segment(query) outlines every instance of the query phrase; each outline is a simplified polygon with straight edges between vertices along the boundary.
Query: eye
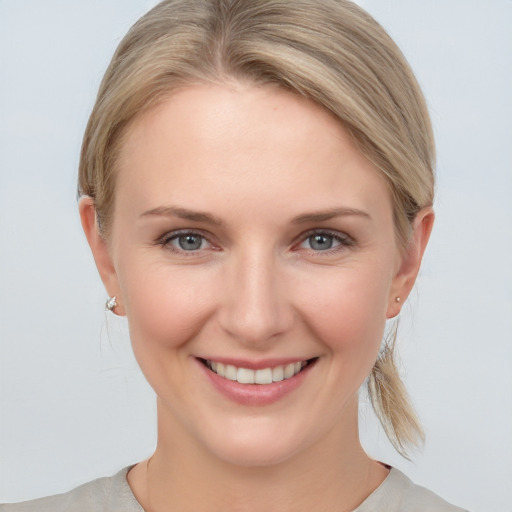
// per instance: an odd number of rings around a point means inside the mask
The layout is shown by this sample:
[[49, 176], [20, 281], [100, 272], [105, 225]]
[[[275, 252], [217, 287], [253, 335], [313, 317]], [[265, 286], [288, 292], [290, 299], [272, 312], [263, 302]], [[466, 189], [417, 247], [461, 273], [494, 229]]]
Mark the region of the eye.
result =
[[306, 234], [306, 237], [299, 246], [301, 248], [310, 250], [316, 252], [322, 252], [327, 251], [334, 252], [346, 246], [351, 246], [354, 244], [352, 239], [347, 235], [340, 233], [327, 232], [321, 231], [315, 231]]
[[305, 243], [309, 244], [310, 248], [316, 251], [322, 251], [327, 250], [332, 248], [336, 241], [333, 236], [322, 234], [315, 234], [310, 236], [306, 239]]
[[193, 251], [202, 248], [204, 242], [204, 238], [195, 234], [188, 234], [186, 235], [182, 235], [174, 239], [173, 242], [177, 242], [180, 248], [187, 251]]
[[198, 233], [189, 231], [184, 232], [180, 232], [168, 234], [163, 237], [160, 242], [163, 246], [177, 252], [193, 252], [203, 250], [209, 248], [211, 244], [208, 241], [204, 236]]

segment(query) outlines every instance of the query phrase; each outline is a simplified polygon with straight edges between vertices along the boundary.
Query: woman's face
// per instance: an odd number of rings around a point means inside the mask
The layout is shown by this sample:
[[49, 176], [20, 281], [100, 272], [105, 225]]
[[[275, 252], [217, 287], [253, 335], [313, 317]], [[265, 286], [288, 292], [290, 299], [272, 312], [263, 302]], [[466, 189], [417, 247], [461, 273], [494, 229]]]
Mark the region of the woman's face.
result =
[[194, 86], [179, 92], [134, 122], [127, 134], [120, 157], [111, 239], [107, 248], [112, 267], [102, 272], [109, 293], [118, 295], [119, 312], [127, 314], [135, 356], [158, 397], [160, 428], [184, 443], [228, 461], [246, 465], [273, 464], [329, 439], [357, 435], [357, 391], [371, 370], [379, 349], [386, 318], [398, 313], [395, 298], [399, 293], [401, 258], [395, 240], [391, 199], [384, 180], [355, 147], [349, 135], [333, 117], [314, 104], [277, 88], [237, 85], [229, 86]]

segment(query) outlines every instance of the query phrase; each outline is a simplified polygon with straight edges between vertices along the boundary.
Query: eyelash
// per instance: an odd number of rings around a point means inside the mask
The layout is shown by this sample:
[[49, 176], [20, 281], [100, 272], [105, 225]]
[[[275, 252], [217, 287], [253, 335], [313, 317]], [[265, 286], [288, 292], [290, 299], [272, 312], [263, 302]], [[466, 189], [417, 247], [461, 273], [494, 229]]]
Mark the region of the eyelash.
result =
[[[296, 248], [307, 242], [311, 237], [316, 236], [330, 238], [339, 243], [337, 246], [323, 250], [305, 249], [312, 254], [318, 256], [334, 254], [343, 250], [354, 246], [356, 242], [353, 238], [345, 234], [334, 231], [318, 229], [313, 229], [301, 234], [298, 238], [298, 243], [294, 243], [293, 247]], [[214, 246], [209, 240], [207, 235], [199, 231], [187, 229], [167, 233], [157, 240], [158, 244], [172, 252], [188, 257], [196, 256], [204, 249], [200, 249], [188, 251], [184, 249], [180, 249], [173, 246], [171, 242], [178, 239], [183, 236], [193, 236], [198, 237], [212, 246]]]
[[158, 240], [158, 244], [172, 252], [182, 255], [187, 257], [196, 256], [201, 249], [189, 251], [172, 246], [171, 242], [185, 236], [193, 236], [198, 237], [212, 245], [209, 241], [207, 236], [203, 232], [187, 229], [171, 232], [172, 233], [167, 233]]
[[316, 236], [330, 238], [339, 243], [339, 245], [329, 249], [319, 250], [309, 249], [309, 252], [317, 256], [334, 254], [345, 249], [355, 246], [355, 240], [346, 234], [335, 231], [316, 229], [314, 229], [300, 235], [300, 241], [299, 246], [308, 241], [311, 237]]

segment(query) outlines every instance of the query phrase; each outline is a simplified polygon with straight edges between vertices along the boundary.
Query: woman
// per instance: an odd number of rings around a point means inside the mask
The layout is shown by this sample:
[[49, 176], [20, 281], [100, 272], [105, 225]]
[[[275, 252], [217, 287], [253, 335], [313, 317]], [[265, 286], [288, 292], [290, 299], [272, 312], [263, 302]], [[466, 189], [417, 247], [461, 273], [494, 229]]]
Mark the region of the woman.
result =
[[135, 356], [158, 397], [158, 446], [150, 459], [64, 495], [19, 505], [20, 510], [254, 510], [460, 510], [409, 481], [402, 473], [366, 456], [358, 440], [358, 390], [367, 379], [373, 405], [391, 441], [402, 454], [423, 436], [393, 363], [393, 341], [380, 347], [386, 321], [397, 316], [414, 283], [433, 223], [433, 138], [423, 97], [405, 60], [384, 31], [362, 10], [346, 1], [213, 1], [177, 0], [163, 2], [138, 21], [120, 45], [105, 76], [83, 141], [79, 181], [79, 208], [84, 229], [109, 297], [106, 307], [117, 315], [127, 315]]

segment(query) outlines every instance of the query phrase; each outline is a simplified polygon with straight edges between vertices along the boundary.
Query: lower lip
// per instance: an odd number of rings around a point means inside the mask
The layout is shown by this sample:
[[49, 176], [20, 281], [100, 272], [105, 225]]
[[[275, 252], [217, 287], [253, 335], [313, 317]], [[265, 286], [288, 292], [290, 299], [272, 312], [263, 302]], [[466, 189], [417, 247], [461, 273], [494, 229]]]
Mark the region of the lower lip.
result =
[[244, 384], [221, 377], [217, 374], [210, 370], [202, 363], [198, 360], [195, 360], [215, 389], [230, 400], [241, 405], [254, 406], [260, 406], [269, 405], [282, 399], [291, 393], [303, 383], [309, 372], [316, 362], [310, 364], [293, 377], [285, 380], [268, 384]]

